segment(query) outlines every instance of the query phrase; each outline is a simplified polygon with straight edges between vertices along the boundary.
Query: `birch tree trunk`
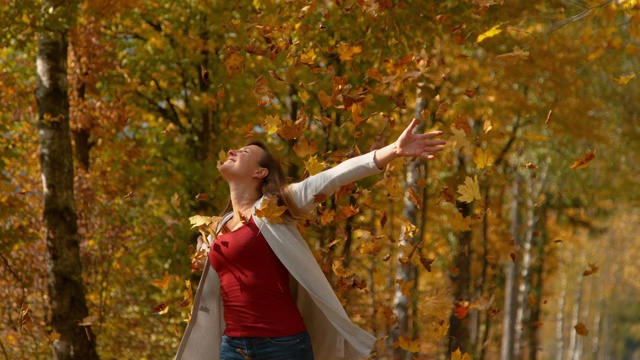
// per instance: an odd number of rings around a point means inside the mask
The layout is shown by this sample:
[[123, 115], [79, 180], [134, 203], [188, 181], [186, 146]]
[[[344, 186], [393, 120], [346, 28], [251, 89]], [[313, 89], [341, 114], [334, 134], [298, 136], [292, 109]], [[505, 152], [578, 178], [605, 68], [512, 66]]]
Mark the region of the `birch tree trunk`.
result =
[[95, 340], [90, 327], [79, 325], [88, 314], [82, 275], [82, 267], [79, 251], [79, 238], [77, 230], [77, 215], [75, 210], [73, 157], [69, 121], [69, 99], [67, 90], [67, 66], [68, 34], [77, 6], [74, 2], [43, 1], [43, 29], [38, 37], [37, 72], [37, 83], [36, 96], [38, 107], [38, 123], [40, 147], [40, 157], [44, 198], [44, 220], [46, 236], [49, 299], [52, 313], [51, 326], [61, 337], [54, 342], [53, 357], [58, 360], [75, 359], [98, 359], [95, 347]]
[[[393, 308], [398, 320], [397, 324], [393, 332], [393, 338], [395, 342], [401, 336], [409, 337], [409, 331], [410, 317], [409, 312], [410, 298], [403, 293], [401, 284], [414, 280], [414, 270], [410, 264], [406, 266], [398, 264], [396, 272], [396, 282], [394, 290]], [[407, 190], [405, 191], [403, 217], [413, 224], [417, 226], [418, 214], [418, 207], [410, 200], [409, 190], [410, 186], [416, 192], [416, 183], [419, 178], [419, 169], [420, 159], [416, 159], [411, 162], [407, 170], [406, 179]], [[427, 103], [422, 97], [418, 97], [415, 111], [416, 117], [422, 120], [420, 124], [414, 129], [414, 133], [423, 133], [425, 121], [421, 119], [421, 113]], [[412, 359], [411, 353], [398, 347], [394, 352], [394, 359]], [[412, 245], [413, 239], [404, 237], [405, 228], [404, 224], [400, 230], [400, 244], [404, 246]], [[405, 255], [399, 247], [398, 257]]]
[[[501, 360], [510, 360], [514, 358], [515, 335], [516, 317], [517, 283], [518, 279], [518, 263], [519, 261], [517, 256], [513, 256], [513, 260], [508, 263], [505, 288], [505, 301], [503, 311], [503, 320], [501, 350]], [[519, 237], [518, 230], [520, 227], [520, 218], [518, 208], [518, 202], [519, 190], [518, 191], [519, 178], [515, 173], [512, 185], [512, 195], [511, 216], [512, 220], [511, 225], [511, 235], [517, 245], [517, 238]]]

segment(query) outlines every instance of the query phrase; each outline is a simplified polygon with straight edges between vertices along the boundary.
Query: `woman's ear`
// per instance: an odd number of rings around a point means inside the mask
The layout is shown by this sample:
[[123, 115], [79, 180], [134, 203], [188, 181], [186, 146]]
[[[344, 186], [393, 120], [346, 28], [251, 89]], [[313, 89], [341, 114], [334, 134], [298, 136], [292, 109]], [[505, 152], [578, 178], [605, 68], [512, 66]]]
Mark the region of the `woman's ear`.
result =
[[256, 169], [255, 175], [257, 178], [262, 179], [266, 178], [268, 176], [269, 172], [270, 171], [266, 168], [261, 168], [257, 170]]

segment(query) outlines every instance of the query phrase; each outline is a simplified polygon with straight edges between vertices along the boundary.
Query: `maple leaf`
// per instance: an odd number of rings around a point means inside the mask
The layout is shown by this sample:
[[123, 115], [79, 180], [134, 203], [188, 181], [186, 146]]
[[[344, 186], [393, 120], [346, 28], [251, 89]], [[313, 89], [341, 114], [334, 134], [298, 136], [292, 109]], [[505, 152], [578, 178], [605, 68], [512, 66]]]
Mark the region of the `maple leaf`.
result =
[[589, 276], [594, 274], [598, 272], [599, 268], [599, 267], [594, 264], [590, 263], [588, 264], [590, 268], [591, 269], [583, 271], [583, 276]]
[[301, 158], [304, 158], [310, 155], [315, 154], [318, 150], [318, 145], [314, 140], [309, 141], [301, 137], [293, 147], [293, 149], [297, 156]]
[[171, 278], [167, 270], [165, 270], [165, 273], [163, 279], [156, 279], [152, 280], [151, 284], [163, 290], [167, 290], [169, 286]]
[[312, 176], [324, 170], [325, 166], [325, 162], [319, 162], [316, 156], [314, 156], [309, 158], [309, 160], [304, 162], [305, 163], [305, 167], [309, 174], [310, 175]]
[[339, 57], [341, 61], [348, 61], [353, 59], [353, 56], [362, 52], [362, 47], [360, 46], [349, 46], [351, 45], [344, 43], [342, 43], [338, 45], [338, 49]]
[[331, 210], [327, 210], [323, 211], [320, 217], [320, 222], [323, 226], [328, 224], [334, 221], [335, 217], [335, 211]]
[[453, 307], [451, 300], [449, 298], [449, 294], [446, 290], [436, 289], [430, 296], [426, 296], [424, 300], [420, 302], [420, 304], [427, 315], [436, 317], [441, 320], [448, 321], [450, 315]]
[[329, 107], [332, 106], [333, 101], [331, 97], [326, 94], [323, 90], [320, 90], [318, 93], [318, 97], [320, 101], [321, 106], [324, 110], [325, 109]]
[[340, 206], [339, 208], [341, 217], [344, 219], [348, 218], [359, 213], [359, 209], [351, 205], [347, 206]]
[[585, 336], [586, 336], [589, 334], [589, 330], [585, 327], [587, 326], [581, 322], [580, 322], [574, 327], [578, 335]]
[[471, 356], [467, 353], [462, 354], [459, 348], [457, 350], [451, 353], [451, 360], [471, 360]]
[[366, 119], [362, 119], [362, 113], [364, 106], [364, 104], [360, 103], [354, 103], [351, 107], [352, 119], [353, 123], [357, 126], [360, 126]]
[[268, 80], [262, 76], [259, 76], [255, 81], [254, 88], [253, 90], [255, 94], [259, 96], [260, 97], [268, 97], [269, 99], [273, 99], [275, 95], [269, 86]]
[[403, 218], [404, 231], [403, 235], [405, 239], [409, 238], [413, 238], [417, 232], [418, 228], [407, 219]]
[[268, 135], [273, 135], [277, 133], [279, 128], [280, 120], [278, 117], [272, 115], [268, 115], [263, 123], [263, 127], [265, 131], [266, 131]]
[[494, 26], [490, 29], [479, 35], [475, 43], [479, 43], [483, 41], [488, 38], [495, 36], [501, 33], [503, 29], [500, 29], [501, 25], [502, 24], [499, 24]]
[[480, 193], [478, 180], [476, 175], [473, 180], [468, 176], [467, 176], [464, 184], [458, 186], [457, 192], [461, 194], [457, 199], [463, 202], [470, 203], [476, 200], [481, 200], [481, 193]]
[[471, 226], [473, 222], [473, 220], [471, 216], [464, 217], [460, 212], [454, 210], [452, 218], [448, 216], [448, 222], [451, 227], [451, 231], [458, 231], [462, 232], [471, 230]]
[[244, 58], [234, 52], [225, 60], [224, 64], [228, 75], [233, 77], [234, 73], [236, 73], [241, 71], [242, 69], [242, 65], [244, 61]]
[[477, 148], [475, 152], [474, 157], [473, 159], [476, 164], [478, 169], [482, 169], [486, 167], [490, 167], [494, 163], [495, 159], [491, 154], [490, 150], [482, 150], [481, 148]]
[[300, 58], [300, 62], [301, 62], [308, 65], [313, 65], [316, 57], [316, 54], [314, 50], [312, 49], [311, 49], [305, 53], [301, 54]]
[[453, 136], [450, 141], [451, 142], [455, 143], [455, 148], [458, 149], [464, 147], [470, 147], [470, 143], [466, 138], [466, 133], [464, 130], [455, 128], [451, 130], [454, 136]]
[[597, 150], [593, 150], [585, 154], [585, 156], [581, 159], [575, 161], [570, 167], [571, 170], [586, 168], [593, 159], [595, 158]]
[[419, 339], [413, 340], [407, 337], [403, 336], [399, 336], [397, 346], [412, 353], [416, 353], [419, 352], [420, 348], [420, 343]]
[[269, 222], [274, 223], [280, 223], [284, 222], [282, 216], [287, 209], [287, 207], [283, 205], [279, 206], [277, 204], [277, 198], [273, 195], [268, 195], [262, 202], [260, 208], [256, 210], [255, 215], [261, 218], [266, 218]]
[[296, 139], [301, 136], [304, 128], [306, 124], [306, 118], [302, 117], [294, 122], [292, 121], [281, 121], [277, 133], [287, 140], [292, 140]]

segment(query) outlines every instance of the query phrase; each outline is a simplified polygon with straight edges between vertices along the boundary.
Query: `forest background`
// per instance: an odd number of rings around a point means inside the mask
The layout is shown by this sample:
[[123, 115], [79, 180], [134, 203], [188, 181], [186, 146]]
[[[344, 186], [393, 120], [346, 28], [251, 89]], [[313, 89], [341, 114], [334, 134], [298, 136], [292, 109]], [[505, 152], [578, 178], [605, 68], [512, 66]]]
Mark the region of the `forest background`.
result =
[[261, 0], [245, 1], [163, 0], [1, 1], [0, 102], [0, 359], [172, 359], [186, 325], [199, 275], [190, 271], [197, 229], [191, 229], [190, 217], [218, 215], [226, 204], [228, 188], [215, 169], [227, 152], [252, 137], [267, 141], [281, 157], [293, 182], [394, 140], [414, 116], [423, 120], [420, 130], [440, 129], [449, 145], [434, 161], [396, 160], [383, 173], [342, 188], [335, 196], [318, 199], [318, 208], [299, 226], [352, 320], [379, 338], [376, 357], [403, 359], [638, 359], [640, 355], [640, 208], [638, 188], [640, 181], [640, 4], [636, 1], [535, 1]]

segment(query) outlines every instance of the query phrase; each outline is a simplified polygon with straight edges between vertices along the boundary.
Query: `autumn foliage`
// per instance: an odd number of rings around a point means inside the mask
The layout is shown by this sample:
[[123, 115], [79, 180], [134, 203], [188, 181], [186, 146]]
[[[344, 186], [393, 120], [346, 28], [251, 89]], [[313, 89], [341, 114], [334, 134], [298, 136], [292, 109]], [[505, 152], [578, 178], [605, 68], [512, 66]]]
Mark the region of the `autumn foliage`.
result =
[[[279, 156], [291, 181], [295, 182], [394, 140], [414, 116], [422, 119], [426, 130], [443, 130], [447, 148], [432, 161], [396, 160], [380, 174], [346, 186], [330, 197], [317, 195], [316, 208], [297, 224], [352, 320], [379, 338], [375, 358], [464, 359], [604, 358], [640, 354], [640, 270], [638, 266], [640, 219], [640, 98], [640, 4], [636, 0], [567, 2], [332, 0], [176, 1], [154, 0], [118, 1], [79, 1], [76, 25], [69, 35], [68, 80], [75, 174], [74, 183], [83, 278], [89, 314], [78, 326], [91, 327], [102, 359], [172, 358], [188, 320], [200, 273], [191, 270], [192, 258], [207, 256], [195, 250], [196, 237], [211, 234], [227, 204], [228, 189], [216, 170], [228, 151], [253, 138], [264, 140]], [[59, 335], [52, 329], [43, 228], [43, 196], [37, 140], [36, 61], [38, 32], [47, 25], [47, 12], [38, 0], [3, 4], [0, 56], [0, 260], [0, 356], [9, 359], [48, 359]], [[259, 212], [272, 221], [283, 221], [284, 208], [269, 198]]]

